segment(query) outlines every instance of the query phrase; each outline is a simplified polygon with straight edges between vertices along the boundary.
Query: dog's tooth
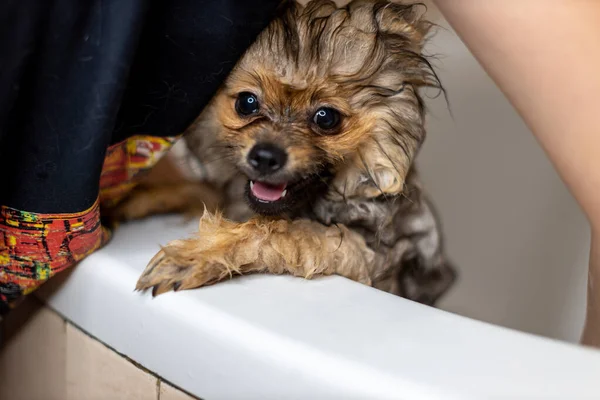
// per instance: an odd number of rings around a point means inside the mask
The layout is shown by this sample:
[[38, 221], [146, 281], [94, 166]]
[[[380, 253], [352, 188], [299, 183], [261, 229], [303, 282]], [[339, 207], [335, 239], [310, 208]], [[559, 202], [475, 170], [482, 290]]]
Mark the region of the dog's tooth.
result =
[[281, 195], [282, 198], [286, 196], [287, 192], [287, 190], [284, 190]]
[[250, 181], [250, 189], [252, 189], [254, 184], [253, 181]]

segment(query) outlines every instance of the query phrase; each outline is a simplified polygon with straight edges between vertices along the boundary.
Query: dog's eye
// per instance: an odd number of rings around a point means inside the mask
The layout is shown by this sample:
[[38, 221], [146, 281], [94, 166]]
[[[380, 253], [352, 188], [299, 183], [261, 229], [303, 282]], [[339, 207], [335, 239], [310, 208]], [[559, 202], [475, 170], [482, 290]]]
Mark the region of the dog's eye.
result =
[[259, 111], [259, 103], [257, 97], [253, 94], [249, 92], [243, 92], [239, 94], [235, 104], [235, 108], [238, 114], [242, 116], [249, 116], [255, 114]]
[[317, 110], [313, 117], [313, 121], [320, 129], [325, 130], [330, 130], [335, 129], [339, 125], [340, 121], [340, 115], [338, 111], [332, 108], [324, 107]]

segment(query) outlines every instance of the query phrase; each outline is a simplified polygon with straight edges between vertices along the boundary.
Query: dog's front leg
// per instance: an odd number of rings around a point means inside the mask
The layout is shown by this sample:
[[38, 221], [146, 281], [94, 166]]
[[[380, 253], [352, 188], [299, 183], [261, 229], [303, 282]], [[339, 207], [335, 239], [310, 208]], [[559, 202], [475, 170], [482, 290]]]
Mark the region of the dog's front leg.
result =
[[267, 272], [275, 274], [282, 274], [286, 273], [307, 278], [319, 275], [338, 274], [359, 282], [370, 285], [369, 266], [373, 262], [374, 254], [367, 246], [361, 236], [343, 226], [325, 226], [317, 222], [308, 220], [277, 220], [260, 217], [256, 217], [245, 223], [237, 223], [206, 213], [200, 221], [200, 230], [197, 237], [183, 240], [172, 241], [153, 258], [139, 279], [136, 288], [140, 290], [153, 289], [153, 296], [170, 290], [190, 289], [218, 282], [233, 276], [257, 272]]

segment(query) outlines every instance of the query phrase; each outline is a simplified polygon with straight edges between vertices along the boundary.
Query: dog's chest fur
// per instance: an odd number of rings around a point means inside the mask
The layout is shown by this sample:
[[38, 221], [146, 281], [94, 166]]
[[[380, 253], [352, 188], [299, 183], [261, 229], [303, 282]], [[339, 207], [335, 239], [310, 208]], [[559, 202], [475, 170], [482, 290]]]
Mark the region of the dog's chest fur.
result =
[[312, 217], [327, 225], [342, 224], [359, 233], [365, 240], [368, 246], [376, 252], [375, 263], [372, 269], [373, 285], [380, 289], [427, 304], [433, 304], [445, 292], [455, 279], [455, 269], [447, 262], [444, 252], [439, 221], [423, 191], [417, 175], [414, 171], [408, 175], [404, 193], [398, 196], [369, 199], [360, 198], [335, 201], [320, 199], [315, 202], [311, 210]]

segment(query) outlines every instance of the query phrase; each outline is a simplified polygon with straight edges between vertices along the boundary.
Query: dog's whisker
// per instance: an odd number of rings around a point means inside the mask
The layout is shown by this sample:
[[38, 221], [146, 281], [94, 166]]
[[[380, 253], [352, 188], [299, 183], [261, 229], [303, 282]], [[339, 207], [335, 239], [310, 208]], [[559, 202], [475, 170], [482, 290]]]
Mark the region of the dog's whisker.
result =
[[404, 198], [409, 202], [412, 204], [414, 204], [414, 200], [409, 197], [405, 192], [403, 189], [400, 194], [403, 198]]

